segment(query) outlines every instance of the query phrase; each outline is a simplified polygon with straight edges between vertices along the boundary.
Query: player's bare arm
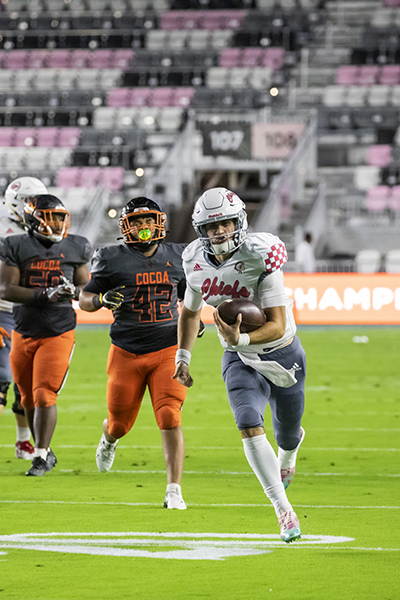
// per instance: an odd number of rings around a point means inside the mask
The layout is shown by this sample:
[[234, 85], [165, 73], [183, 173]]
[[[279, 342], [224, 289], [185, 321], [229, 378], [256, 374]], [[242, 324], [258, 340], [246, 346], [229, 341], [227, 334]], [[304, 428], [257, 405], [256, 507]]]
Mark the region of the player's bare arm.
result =
[[[284, 306], [263, 309], [266, 316], [266, 323], [261, 327], [249, 333], [250, 339], [250, 344], [259, 344], [268, 343], [280, 339], [284, 335], [286, 327], [286, 310]], [[227, 324], [219, 317], [217, 310], [214, 313], [214, 321], [220, 333], [227, 343], [233, 346], [238, 344], [240, 331], [241, 315], [239, 315], [237, 321], [232, 325]]]
[[74, 270], [73, 284], [74, 284], [76, 291], [76, 298], [80, 292], [89, 280], [89, 273], [87, 265], [81, 265]]
[[[179, 350], [185, 350], [190, 353], [196, 340], [198, 334], [200, 321], [200, 311], [195, 312], [191, 311], [183, 305], [182, 308], [178, 323], [178, 346]], [[179, 361], [176, 366], [176, 369], [172, 379], [178, 379], [178, 382], [187, 387], [191, 387], [193, 384], [193, 379], [189, 372], [189, 365], [183, 361]]]
[[20, 279], [20, 272], [19, 268], [6, 265], [2, 260], [0, 263], [0, 298], [13, 302], [18, 302], [27, 303], [34, 300], [35, 296], [35, 289], [31, 288], [26, 288], [19, 285]]

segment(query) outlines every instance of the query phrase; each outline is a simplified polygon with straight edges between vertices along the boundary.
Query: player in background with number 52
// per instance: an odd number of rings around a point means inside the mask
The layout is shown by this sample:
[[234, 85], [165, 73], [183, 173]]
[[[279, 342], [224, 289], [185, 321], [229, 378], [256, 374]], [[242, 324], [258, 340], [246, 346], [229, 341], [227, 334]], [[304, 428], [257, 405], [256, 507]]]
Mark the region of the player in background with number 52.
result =
[[[285, 246], [280, 239], [269, 233], [247, 233], [247, 217], [244, 203], [236, 194], [224, 188], [214, 188], [205, 192], [196, 203], [192, 217], [195, 230], [199, 239], [191, 243], [185, 250], [182, 257], [188, 285], [186, 291], [178, 328], [179, 349], [176, 358], [177, 368], [174, 377], [189, 388], [193, 383], [189, 370], [192, 347], [195, 341], [200, 312], [203, 302], [215, 307], [227, 299], [240, 298], [252, 301], [264, 310], [267, 320], [263, 326], [249, 333], [240, 333], [240, 316], [231, 327], [223, 322], [215, 310], [214, 318], [224, 350], [222, 361], [222, 371], [231, 408], [241, 434], [246, 458], [274, 507], [279, 522], [282, 540], [288, 543], [301, 537], [299, 521], [284, 491], [293, 479], [297, 452], [304, 436], [301, 421], [304, 408], [305, 353], [295, 333], [296, 328], [292, 313], [292, 302], [285, 297], [282, 268], [287, 259]], [[264, 430], [264, 413], [267, 403], [270, 404], [274, 434], [278, 445], [278, 457], [267, 439]]]
[[186, 285], [181, 257], [185, 244], [164, 243], [166, 215], [154, 201], [144, 197], [131, 199], [122, 209], [119, 225], [125, 243], [97, 249], [92, 260], [91, 279], [80, 294], [80, 307], [88, 312], [97, 311], [102, 305], [114, 311], [114, 320], [110, 329], [112, 344], [108, 355], [107, 372], [108, 376], [107, 391], [108, 418], [103, 421], [103, 432], [96, 454], [97, 468], [102, 472], [109, 471], [113, 463], [118, 440], [127, 434], [135, 423], [145, 391], [148, 386], [156, 420], [161, 432], [162, 444], [167, 470], [167, 489], [163, 507], [170, 509], [187, 509], [181, 493], [181, 483], [184, 455], [184, 441], [181, 425], [181, 410], [186, 394], [186, 387], [173, 379], [177, 341], [178, 299], [182, 299]]

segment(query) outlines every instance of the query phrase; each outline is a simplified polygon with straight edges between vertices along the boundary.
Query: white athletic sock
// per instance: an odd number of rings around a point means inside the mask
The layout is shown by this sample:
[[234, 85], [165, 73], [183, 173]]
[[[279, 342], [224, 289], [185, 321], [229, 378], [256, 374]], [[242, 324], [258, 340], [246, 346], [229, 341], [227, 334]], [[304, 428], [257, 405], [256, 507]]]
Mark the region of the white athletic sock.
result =
[[182, 497], [181, 491], [181, 487], [179, 484], [175, 483], [170, 483], [172, 484], [167, 484], [167, 490], [166, 488], [167, 493], [170, 492], [176, 494], [180, 497]]
[[278, 447], [278, 458], [280, 469], [287, 469], [294, 468], [296, 464], [297, 454], [301, 444], [304, 438], [305, 432], [303, 428], [301, 428], [301, 438], [299, 443], [297, 447], [290, 451], [283, 450], [282, 448]]
[[244, 451], [249, 464], [263, 487], [265, 493], [270, 500], [278, 517], [282, 514], [292, 509], [287, 497], [281, 478], [279, 465], [277, 457], [271, 445], [268, 441], [265, 434], [243, 439]]
[[17, 431], [17, 442], [25, 442], [30, 440], [31, 434], [29, 427], [21, 427], [17, 425], [16, 429]]
[[40, 457], [44, 460], [46, 460], [48, 451], [47, 448], [35, 448], [34, 453], [34, 457]]

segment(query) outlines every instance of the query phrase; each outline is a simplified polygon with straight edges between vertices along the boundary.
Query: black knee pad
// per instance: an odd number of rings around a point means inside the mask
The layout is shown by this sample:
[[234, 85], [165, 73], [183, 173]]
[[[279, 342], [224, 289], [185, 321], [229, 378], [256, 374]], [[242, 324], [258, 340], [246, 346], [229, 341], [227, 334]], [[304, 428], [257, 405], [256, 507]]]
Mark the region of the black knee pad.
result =
[[0, 405], [6, 406], [7, 402], [7, 397], [6, 399], [8, 389], [10, 384], [9, 382], [0, 382], [0, 393], [4, 395], [4, 397], [0, 397]]
[[19, 390], [16, 384], [14, 383], [13, 389], [14, 393], [15, 399], [18, 403], [21, 403], [21, 395]]
[[20, 403], [19, 399], [16, 398], [11, 408], [14, 413], [20, 415], [25, 416], [25, 413], [23, 408], [21, 404]]

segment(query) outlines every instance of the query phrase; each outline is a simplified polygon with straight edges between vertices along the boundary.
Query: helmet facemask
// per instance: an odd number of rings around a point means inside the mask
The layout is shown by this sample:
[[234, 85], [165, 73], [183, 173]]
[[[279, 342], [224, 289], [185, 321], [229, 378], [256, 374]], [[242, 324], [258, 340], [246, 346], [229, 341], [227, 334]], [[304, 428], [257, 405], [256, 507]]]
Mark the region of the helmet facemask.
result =
[[65, 207], [61, 206], [50, 208], [36, 208], [35, 204], [26, 204], [24, 210], [27, 217], [27, 222], [30, 226], [34, 235], [38, 238], [48, 240], [54, 243], [60, 242], [63, 238], [67, 237], [70, 225], [70, 217], [69, 213]]
[[[139, 207], [127, 212], [121, 216], [118, 223], [122, 233], [124, 240], [126, 244], [132, 244], [140, 250], [145, 251], [149, 249], [155, 244], [163, 240], [166, 234], [165, 227], [166, 216], [164, 212], [152, 210], [146, 207]], [[144, 222], [150, 216], [154, 221], [154, 223], [144, 223], [138, 224], [137, 219], [141, 218]]]
[[[245, 210], [241, 210], [236, 218], [226, 217], [221, 217], [218, 219], [211, 219], [206, 222], [200, 223], [195, 223], [193, 220], [193, 226], [200, 241], [205, 251], [210, 254], [217, 255], [223, 255], [232, 253], [244, 242], [247, 232], [247, 218]], [[220, 243], [213, 243], [213, 238], [210, 238], [207, 232], [207, 225], [211, 223], [216, 223], [230, 219], [235, 223], [235, 231], [225, 235], [226, 239]], [[223, 236], [214, 236], [214, 239], [219, 237]]]

